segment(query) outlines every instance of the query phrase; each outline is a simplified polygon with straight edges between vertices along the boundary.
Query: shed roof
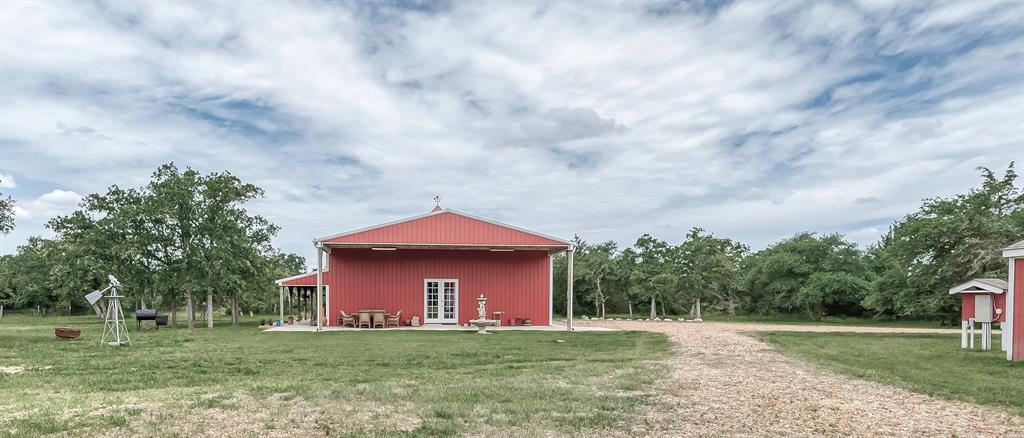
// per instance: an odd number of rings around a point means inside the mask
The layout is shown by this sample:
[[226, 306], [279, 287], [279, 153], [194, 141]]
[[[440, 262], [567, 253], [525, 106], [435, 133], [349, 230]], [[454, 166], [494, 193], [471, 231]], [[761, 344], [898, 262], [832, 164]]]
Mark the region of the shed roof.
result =
[[1024, 258], [1024, 240], [1022, 240], [1002, 250], [1003, 257], [1012, 258]]
[[570, 242], [550, 236], [452, 210], [436, 208], [431, 213], [317, 239], [314, 241], [328, 247], [395, 247], [406, 248], [497, 249], [501, 248], [563, 250], [571, 246]]
[[[315, 287], [317, 283], [316, 278], [317, 271], [312, 271], [314, 272], [300, 274], [276, 280], [275, 283], [280, 286], [311, 286]], [[325, 273], [330, 271], [325, 269]]]
[[1009, 285], [1005, 280], [994, 278], [977, 278], [949, 289], [949, 294], [966, 293], [988, 293], [1001, 294], [1008, 290]]

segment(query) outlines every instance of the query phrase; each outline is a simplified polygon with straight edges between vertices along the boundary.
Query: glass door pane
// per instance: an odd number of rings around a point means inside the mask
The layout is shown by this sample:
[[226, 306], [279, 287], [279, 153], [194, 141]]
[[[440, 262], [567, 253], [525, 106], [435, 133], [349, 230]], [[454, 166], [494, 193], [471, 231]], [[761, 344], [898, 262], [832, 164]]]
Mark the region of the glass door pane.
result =
[[456, 283], [451, 281], [445, 281], [444, 286], [443, 319], [455, 319], [456, 291]]
[[426, 319], [438, 319], [439, 311], [439, 282], [434, 281], [426, 282]]

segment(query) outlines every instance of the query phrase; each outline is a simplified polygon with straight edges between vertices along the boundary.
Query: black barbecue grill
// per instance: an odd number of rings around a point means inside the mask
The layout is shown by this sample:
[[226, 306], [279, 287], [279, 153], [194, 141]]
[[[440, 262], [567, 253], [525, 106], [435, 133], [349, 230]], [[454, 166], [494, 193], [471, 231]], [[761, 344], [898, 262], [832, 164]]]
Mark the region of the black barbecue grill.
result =
[[138, 327], [140, 330], [142, 321], [149, 320], [154, 321], [157, 330], [161, 325], [167, 325], [167, 315], [158, 315], [156, 309], [140, 309], [135, 312]]

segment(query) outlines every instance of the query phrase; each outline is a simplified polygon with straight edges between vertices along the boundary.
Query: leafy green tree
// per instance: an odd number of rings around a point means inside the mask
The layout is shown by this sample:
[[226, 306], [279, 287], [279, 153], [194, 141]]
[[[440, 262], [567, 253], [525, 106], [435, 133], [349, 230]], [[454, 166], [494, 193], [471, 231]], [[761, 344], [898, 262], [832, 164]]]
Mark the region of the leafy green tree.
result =
[[207, 326], [212, 326], [214, 296], [228, 307], [234, 324], [238, 324], [241, 307], [250, 303], [268, 302], [275, 268], [295, 271], [295, 264], [304, 265], [302, 257], [279, 254], [271, 245], [271, 239], [279, 229], [261, 216], [249, 214], [244, 208], [245, 203], [261, 196], [263, 191], [252, 184], [246, 184], [227, 172], [202, 175], [191, 169], [180, 171], [172, 162], [158, 168], [149, 184], [141, 189], [123, 189], [113, 185], [105, 194], [93, 194], [84, 198], [79, 210], [69, 215], [55, 218], [48, 224], [57, 234], [56, 244], [61, 250], [51, 255], [51, 285], [60, 291], [71, 291], [67, 302], [76, 303], [88, 284], [95, 288], [107, 273], [116, 273], [129, 296], [145, 307], [145, 302], [169, 306], [172, 326], [177, 324], [177, 299], [183, 289], [190, 329], [195, 326], [195, 290], [206, 291]]
[[633, 319], [633, 307], [637, 298], [633, 284], [633, 272], [636, 268], [638, 257], [635, 251], [631, 248], [627, 248], [619, 252], [614, 260], [610, 277], [611, 288], [613, 292], [612, 296], [622, 303], [626, 306], [630, 318]]
[[877, 276], [862, 304], [877, 313], [897, 316], [924, 316], [932, 314], [955, 314], [959, 301], [945, 292], [950, 287], [974, 277], [1007, 277], [1007, 267], [1000, 250], [1024, 236], [1024, 193], [1016, 184], [1017, 176], [1012, 162], [1001, 178], [987, 168], [980, 168], [982, 185], [965, 193], [948, 198], [934, 198], [925, 200], [919, 210], [894, 223], [878, 243], [868, 250]]
[[677, 289], [677, 279], [678, 275], [673, 272], [673, 259], [675, 255], [672, 247], [665, 242], [644, 233], [636, 242], [633, 248], [636, 255], [636, 264], [630, 279], [632, 295], [649, 302], [649, 318], [654, 320], [657, 316], [657, 300], [662, 299], [664, 308], [664, 300], [671, 296]]
[[[743, 287], [752, 295], [756, 309], [764, 313], [805, 311], [813, 319], [820, 319], [823, 314], [859, 314], [862, 310], [859, 305], [867, 290], [857, 286], [865, 283], [870, 275], [865, 257], [856, 245], [843, 239], [838, 233], [822, 236], [804, 232], [771, 246], [752, 255], [746, 260]], [[839, 280], [841, 284], [824, 286], [830, 280]]]
[[580, 274], [580, 279], [589, 286], [587, 296], [594, 304], [596, 315], [602, 318], [606, 315], [605, 306], [608, 297], [608, 287], [614, 274], [617, 245], [612, 241], [608, 241], [595, 245], [582, 245], [583, 250], [575, 268]]
[[693, 228], [687, 235], [686, 239], [679, 247], [679, 279], [681, 287], [693, 301], [691, 317], [701, 318], [702, 299], [709, 296], [725, 304], [728, 314], [735, 314], [738, 299], [740, 264], [748, 250], [746, 246], [726, 238], [718, 238], [700, 228]]
[[0, 193], [0, 234], [8, 234], [14, 227], [14, 209], [15, 203], [13, 199], [9, 196], [5, 198]]

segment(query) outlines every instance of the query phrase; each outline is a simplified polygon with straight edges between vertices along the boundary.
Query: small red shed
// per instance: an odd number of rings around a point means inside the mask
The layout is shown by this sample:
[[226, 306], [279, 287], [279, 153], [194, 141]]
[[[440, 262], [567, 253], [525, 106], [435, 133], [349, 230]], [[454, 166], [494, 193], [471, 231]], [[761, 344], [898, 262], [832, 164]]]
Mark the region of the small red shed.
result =
[[484, 295], [487, 299], [488, 317], [500, 318], [502, 325], [521, 324], [528, 320], [534, 325], [550, 325], [552, 321], [553, 276], [552, 263], [554, 255], [565, 251], [571, 260], [573, 246], [568, 241], [452, 210], [438, 207], [426, 214], [344, 233], [314, 239], [319, 267], [326, 265], [321, 276], [317, 272], [278, 281], [278, 286], [321, 287], [324, 292], [323, 314], [317, 325], [336, 325], [340, 310], [352, 314], [364, 309], [382, 309], [393, 315], [401, 310], [403, 326], [414, 316], [423, 324], [465, 324], [476, 317], [477, 296]]
[[992, 278], [978, 278], [949, 289], [949, 294], [960, 294], [962, 302], [962, 321], [973, 319], [980, 322], [987, 322], [1002, 323], [1004, 319], [1005, 300], [1008, 284], [1005, 280]]
[[960, 294], [962, 306], [961, 314], [962, 324], [962, 348], [974, 348], [974, 323], [980, 323], [982, 329], [981, 350], [987, 350], [991, 348], [992, 323], [1002, 323], [1005, 319], [1005, 300], [1008, 284], [1004, 280], [992, 278], [977, 278], [949, 289], [949, 294]]

